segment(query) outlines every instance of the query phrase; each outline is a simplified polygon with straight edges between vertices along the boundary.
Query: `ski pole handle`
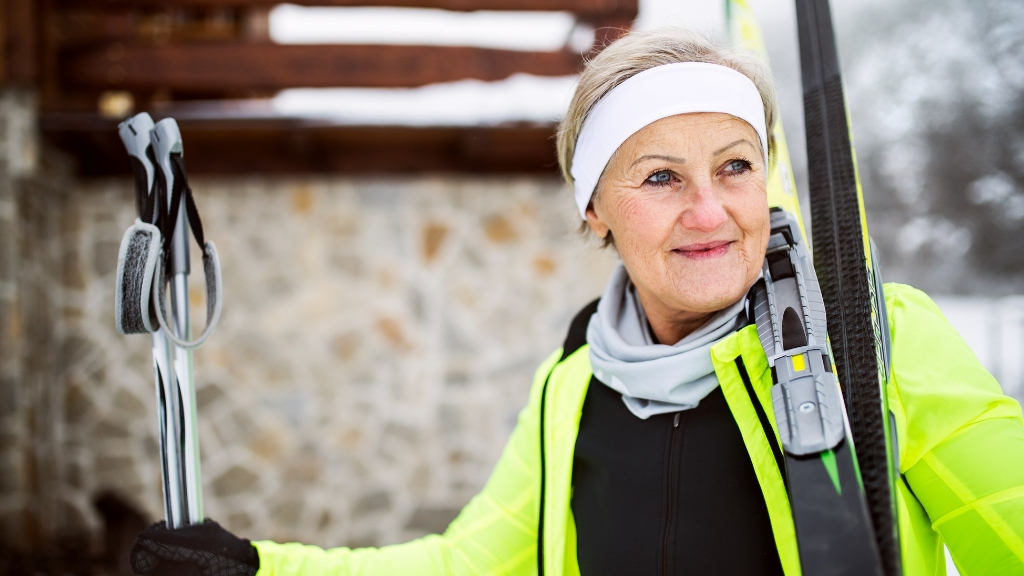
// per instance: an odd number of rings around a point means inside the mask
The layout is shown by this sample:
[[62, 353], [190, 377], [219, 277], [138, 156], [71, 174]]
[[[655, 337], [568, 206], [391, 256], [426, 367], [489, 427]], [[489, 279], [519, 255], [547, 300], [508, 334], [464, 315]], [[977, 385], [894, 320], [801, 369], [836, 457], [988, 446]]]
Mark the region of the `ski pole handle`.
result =
[[[167, 118], [157, 123], [150, 132], [158, 178], [158, 184], [164, 193], [164, 200], [167, 204], [166, 208], [168, 219], [167, 226], [163, 228], [165, 242], [169, 242], [167, 269], [168, 276], [173, 277], [178, 274], [188, 275], [190, 271], [188, 240], [188, 222], [184, 202], [181, 201], [184, 194], [182, 188], [184, 184], [176, 177], [173, 165], [172, 155], [183, 155], [183, 144], [179, 128], [174, 118]], [[179, 337], [188, 337], [179, 333]]]
[[148, 224], [155, 224], [156, 219], [154, 191], [155, 168], [149, 156], [151, 152], [150, 145], [150, 132], [155, 125], [149, 113], [144, 112], [120, 122], [118, 126], [118, 132], [132, 163], [136, 196], [136, 204], [137, 216], [144, 222]]

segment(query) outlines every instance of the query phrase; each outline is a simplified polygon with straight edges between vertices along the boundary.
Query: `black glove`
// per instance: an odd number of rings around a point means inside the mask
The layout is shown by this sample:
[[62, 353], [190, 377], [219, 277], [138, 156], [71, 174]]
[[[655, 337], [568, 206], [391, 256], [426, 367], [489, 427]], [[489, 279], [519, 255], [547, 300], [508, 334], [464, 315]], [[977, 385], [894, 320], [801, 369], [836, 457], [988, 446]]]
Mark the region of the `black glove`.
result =
[[259, 559], [257, 551], [248, 540], [236, 537], [212, 520], [207, 519], [204, 523], [168, 530], [165, 522], [161, 521], [139, 533], [130, 552], [130, 563], [133, 574], [139, 576], [255, 576], [259, 568]]

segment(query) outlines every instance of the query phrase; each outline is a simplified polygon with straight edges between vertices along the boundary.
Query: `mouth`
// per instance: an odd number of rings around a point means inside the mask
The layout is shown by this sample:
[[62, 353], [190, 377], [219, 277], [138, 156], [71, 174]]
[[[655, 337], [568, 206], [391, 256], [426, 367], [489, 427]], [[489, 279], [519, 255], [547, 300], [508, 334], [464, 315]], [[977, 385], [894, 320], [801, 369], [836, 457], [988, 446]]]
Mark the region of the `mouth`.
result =
[[680, 247], [673, 250], [673, 252], [694, 260], [703, 260], [717, 258], [726, 254], [734, 241], [711, 241], [713, 242], [696, 243]]

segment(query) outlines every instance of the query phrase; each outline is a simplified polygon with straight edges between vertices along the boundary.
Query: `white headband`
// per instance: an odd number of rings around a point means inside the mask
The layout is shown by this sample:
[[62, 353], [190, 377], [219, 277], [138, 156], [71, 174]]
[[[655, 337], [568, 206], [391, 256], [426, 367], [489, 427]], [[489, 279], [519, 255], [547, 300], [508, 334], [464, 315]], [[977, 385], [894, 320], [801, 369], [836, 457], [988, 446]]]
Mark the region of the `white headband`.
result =
[[743, 74], [725, 66], [703, 63], [687, 62], [661, 65], [636, 74], [614, 88], [602, 97], [587, 116], [576, 143], [571, 172], [574, 182], [576, 203], [583, 218], [598, 181], [606, 165], [620, 145], [642, 128], [660, 119], [680, 114], [702, 112], [716, 112], [729, 114], [749, 123], [757, 132], [763, 153], [768, 154], [763, 101], [754, 83]]

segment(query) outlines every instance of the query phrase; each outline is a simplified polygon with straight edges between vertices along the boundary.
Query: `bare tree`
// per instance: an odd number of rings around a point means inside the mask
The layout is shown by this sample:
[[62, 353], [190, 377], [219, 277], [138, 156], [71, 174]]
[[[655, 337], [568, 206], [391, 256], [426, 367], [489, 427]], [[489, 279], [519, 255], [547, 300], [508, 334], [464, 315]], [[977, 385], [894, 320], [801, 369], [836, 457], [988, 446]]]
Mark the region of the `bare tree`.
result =
[[884, 257], [886, 279], [907, 282], [933, 292], [1003, 294], [1023, 291], [1024, 283], [1024, 32], [1024, 4], [1018, 0], [908, 0], [899, 4], [875, 4], [846, 26], [848, 86], [872, 231]]

